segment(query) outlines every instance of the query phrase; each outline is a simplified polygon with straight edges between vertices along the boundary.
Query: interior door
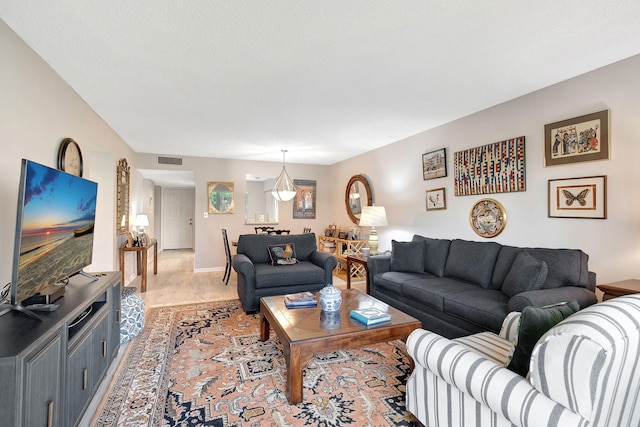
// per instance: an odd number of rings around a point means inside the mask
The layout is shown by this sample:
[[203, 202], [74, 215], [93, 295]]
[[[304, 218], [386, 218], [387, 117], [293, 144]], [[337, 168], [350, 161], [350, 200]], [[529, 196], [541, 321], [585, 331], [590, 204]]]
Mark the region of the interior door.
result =
[[186, 189], [174, 189], [167, 188], [163, 189], [162, 218], [163, 249], [184, 249], [188, 248], [193, 249], [193, 226], [194, 204], [194, 189], [190, 188]]

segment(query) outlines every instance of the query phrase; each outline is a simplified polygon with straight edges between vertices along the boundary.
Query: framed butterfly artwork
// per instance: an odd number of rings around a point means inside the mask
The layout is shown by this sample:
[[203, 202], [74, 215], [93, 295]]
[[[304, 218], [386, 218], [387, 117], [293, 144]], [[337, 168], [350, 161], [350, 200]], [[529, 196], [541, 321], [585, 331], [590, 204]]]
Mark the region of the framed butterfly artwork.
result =
[[548, 181], [548, 216], [560, 218], [582, 218], [603, 219], [607, 219], [606, 193], [607, 175], [603, 176], [596, 176], [576, 178], [554, 179]]

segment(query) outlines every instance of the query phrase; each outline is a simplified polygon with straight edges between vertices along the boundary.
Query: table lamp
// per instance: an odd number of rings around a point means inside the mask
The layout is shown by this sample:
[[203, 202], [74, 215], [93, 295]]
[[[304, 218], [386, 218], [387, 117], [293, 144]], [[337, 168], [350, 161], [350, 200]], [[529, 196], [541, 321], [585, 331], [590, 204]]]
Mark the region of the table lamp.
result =
[[388, 225], [385, 208], [381, 206], [364, 206], [362, 210], [359, 223], [360, 226], [370, 226], [371, 228], [369, 235], [369, 241], [370, 255], [374, 255], [378, 253], [378, 235], [375, 227], [380, 226], [386, 226]]
[[149, 226], [149, 221], [147, 215], [143, 214], [138, 214], [140, 215], [137, 215], [134, 223], [134, 227], [135, 225], [142, 234], [146, 233], [145, 228], [145, 227]]

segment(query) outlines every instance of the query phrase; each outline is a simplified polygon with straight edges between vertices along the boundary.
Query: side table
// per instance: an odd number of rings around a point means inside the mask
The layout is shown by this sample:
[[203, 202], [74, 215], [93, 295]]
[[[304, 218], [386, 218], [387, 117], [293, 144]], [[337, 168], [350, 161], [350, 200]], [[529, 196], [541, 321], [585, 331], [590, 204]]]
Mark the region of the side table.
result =
[[640, 293], [640, 280], [636, 279], [629, 279], [621, 281], [608, 284], [597, 285], [597, 288], [604, 293], [603, 297], [603, 301], [613, 298], [617, 297], [631, 294]]
[[125, 262], [124, 261], [124, 256], [125, 252], [136, 252], [136, 257], [137, 275], [141, 275], [141, 292], [146, 292], [147, 278], [147, 250], [153, 247], [154, 259], [154, 274], [157, 274], [157, 240], [152, 238], [146, 246], [137, 246], [129, 247], [123, 246], [119, 248], [119, 252], [120, 270], [122, 274], [122, 279], [123, 287], [125, 282], [124, 271]]
[[347, 276], [346, 280], [347, 284], [347, 289], [351, 289], [351, 266], [357, 269], [359, 274], [364, 273], [366, 284], [366, 293], [369, 295], [370, 291], [369, 272], [368, 271], [367, 258], [362, 255], [348, 255], [346, 258], [346, 264]]

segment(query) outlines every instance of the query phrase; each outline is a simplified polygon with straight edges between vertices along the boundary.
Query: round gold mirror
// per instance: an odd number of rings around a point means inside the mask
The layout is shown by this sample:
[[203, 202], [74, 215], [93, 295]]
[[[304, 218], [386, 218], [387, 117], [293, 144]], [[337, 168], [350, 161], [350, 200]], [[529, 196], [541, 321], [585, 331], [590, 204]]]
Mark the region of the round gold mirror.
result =
[[362, 175], [354, 175], [349, 181], [346, 188], [345, 202], [347, 213], [353, 223], [358, 225], [363, 206], [372, 206], [372, 195], [370, 186], [366, 177]]

